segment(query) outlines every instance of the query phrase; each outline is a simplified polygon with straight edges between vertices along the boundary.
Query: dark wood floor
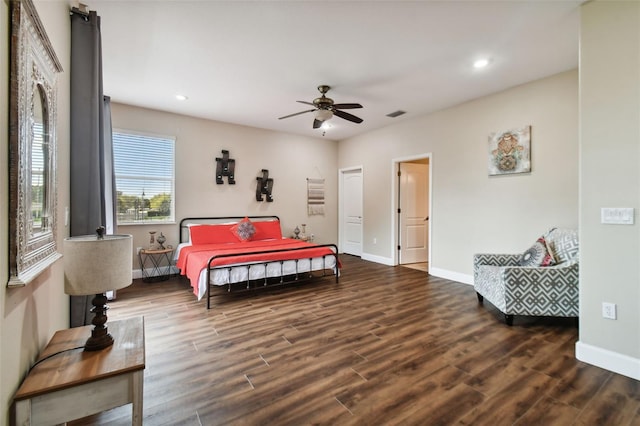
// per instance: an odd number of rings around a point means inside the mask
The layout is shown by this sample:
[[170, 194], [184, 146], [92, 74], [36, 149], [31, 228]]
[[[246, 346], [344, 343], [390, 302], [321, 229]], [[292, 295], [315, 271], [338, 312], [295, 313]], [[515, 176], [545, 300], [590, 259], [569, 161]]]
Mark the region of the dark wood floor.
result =
[[[109, 320], [144, 315], [146, 328], [146, 365], [144, 385], [144, 425], [358, 425], [640, 425], [640, 382], [576, 361], [573, 350], [578, 337], [576, 321], [565, 319], [516, 318], [513, 327], [505, 326], [498, 312], [488, 303], [479, 307], [473, 287], [433, 277], [409, 268], [384, 266], [343, 255], [343, 272], [339, 284], [328, 278], [309, 285], [231, 295], [222, 292], [214, 298], [215, 307], [207, 312], [204, 301], [197, 302], [186, 282], [177, 278], [153, 284], [138, 281], [120, 292], [110, 305]], [[124, 406], [73, 424], [130, 425], [130, 406]]]

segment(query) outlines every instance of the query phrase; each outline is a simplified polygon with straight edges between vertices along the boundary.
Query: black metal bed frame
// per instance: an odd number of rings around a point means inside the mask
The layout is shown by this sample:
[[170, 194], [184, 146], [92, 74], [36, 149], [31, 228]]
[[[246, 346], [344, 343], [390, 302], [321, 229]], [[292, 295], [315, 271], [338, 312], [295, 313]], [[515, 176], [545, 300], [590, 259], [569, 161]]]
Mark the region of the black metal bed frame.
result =
[[[210, 275], [212, 270], [223, 269], [228, 269], [229, 281], [231, 276], [231, 269], [243, 266], [247, 268], [247, 277], [245, 291], [254, 289], [271, 287], [309, 280], [315, 278], [328, 277], [326, 263], [326, 258], [332, 255], [335, 259], [335, 265], [332, 269], [336, 284], [339, 283], [339, 258], [338, 249], [335, 244], [316, 244], [311, 248], [319, 248], [325, 247], [330, 249], [331, 253], [322, 256], [323, 267], [321, 276], [314, 275], [311, 264], [313, 259], [320, 256], [295, 259], [262, 261], [249, 263], [242, 265], [231, 265], [211, 266], [217, 259], [240, 256], [236, 254], [224, 254], [211, 256], [207, 264], [206, 278], [207, 288], [206, 292], [207, 302], [207, 309], [211, 309], [211, 286], [220, 287], [210, 283]], [[183, 229], [187, 227], [186, 223], [207, 224], [221, 223], [228, 220], [241, 220], [247, 217], [251, 220], [262, 220], [275, 219], [279, 221], [279, 216], [229, 216], [225, 217], [197, 217], [185, 218], [180, 221], [179, 236], [179, 242], [183, 243]], [[291, 252], [309, 250], [310, 247], [293, 248], [251, 252], [243, 252], [241, 256], [246, 256], [263, 254]], [[261, 267], [265, 269], [264, 279], [251, 280], [250, 268]], [[280, 264], [280, 276], [268, 277], [266, 271], [269, 264]], [[288, 275], [284, 273], [284, 261], [295, 261], [295, 273]], [[309, 270], [302, 274], [298, 270], [298, 263], [304, 260], [310, 261]], [[240, 282], [227, 282], [227, 292], [232, 292], [232, 284], [239, 284]], [[213, 220], [218, 222], [205, 222]], [[262, 281], [262, 286], [257, 285]], [[256, 285], [251, 286], [252, 282]]]

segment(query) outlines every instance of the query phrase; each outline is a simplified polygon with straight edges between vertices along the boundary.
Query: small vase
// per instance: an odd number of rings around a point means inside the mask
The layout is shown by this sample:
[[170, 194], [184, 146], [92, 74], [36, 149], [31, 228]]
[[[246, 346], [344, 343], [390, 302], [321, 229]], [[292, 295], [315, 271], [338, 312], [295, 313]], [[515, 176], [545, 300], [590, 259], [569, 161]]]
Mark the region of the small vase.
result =
[[299, 239], [300, 230], [298, 226], [296, 226], [296, 228], [294, 230], [294, 239]]
[[161, 232], [159, 236], [156, 239], [157, 243], [158, 241], [159, 247], [162, 251], [163, 250], [165, 249], [164, 244], [166, 241], [166, 237], [164, 236], [162, 232]]
[[302, 224], [302, 230], [299, 236], [300, 239], [305, 240], [306, 240], [306, 224]]

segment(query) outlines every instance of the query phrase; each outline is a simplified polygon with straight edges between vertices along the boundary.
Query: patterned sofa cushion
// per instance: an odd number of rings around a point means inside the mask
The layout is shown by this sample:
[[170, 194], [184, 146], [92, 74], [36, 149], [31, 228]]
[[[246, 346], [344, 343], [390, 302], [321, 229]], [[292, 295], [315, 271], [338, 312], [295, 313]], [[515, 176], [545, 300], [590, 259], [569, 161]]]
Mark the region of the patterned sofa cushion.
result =
[[570, 261], [577, 259], [579, 254], [578, 236], [576, 230], [566, 229], [553, 229], [547, 234], [547, 239], [551, 253], [557, 264]]

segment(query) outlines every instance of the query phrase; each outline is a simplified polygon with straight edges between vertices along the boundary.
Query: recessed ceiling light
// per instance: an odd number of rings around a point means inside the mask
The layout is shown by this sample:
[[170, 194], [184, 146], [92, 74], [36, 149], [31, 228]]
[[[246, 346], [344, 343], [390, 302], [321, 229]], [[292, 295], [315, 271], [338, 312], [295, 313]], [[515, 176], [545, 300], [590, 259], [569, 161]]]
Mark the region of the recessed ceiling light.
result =
[[188, 97], [187, 96], [178, 94], [177, 96], [176, 94], [176, 99], [180, 101], [184, 101], [188, 99]]
[[482, 68], [486, 67], [489, 63], [489, 59], [483, 58], [485, 59], [479, 59], [474, 62], [473, 65], [474, 68]]

